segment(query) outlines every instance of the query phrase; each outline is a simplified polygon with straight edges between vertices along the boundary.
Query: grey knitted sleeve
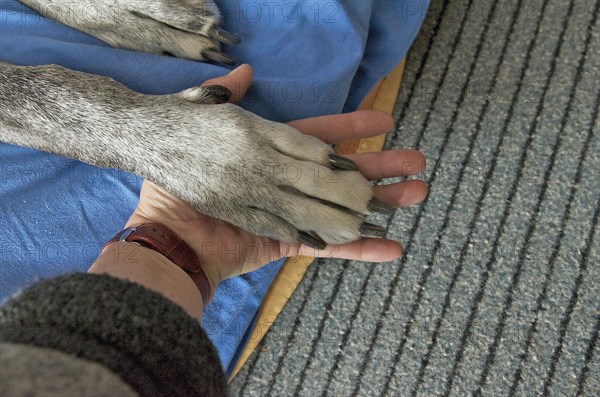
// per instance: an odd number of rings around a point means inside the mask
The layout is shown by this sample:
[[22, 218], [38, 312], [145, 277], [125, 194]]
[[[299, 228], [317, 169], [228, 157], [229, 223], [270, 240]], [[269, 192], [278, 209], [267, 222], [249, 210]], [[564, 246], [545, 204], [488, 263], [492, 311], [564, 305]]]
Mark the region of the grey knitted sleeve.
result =
[[199, 395], [218, 396], [227, 394], [225, 377], [216, 352], [199, 324], [181, 308], [161, 295], [140, 285], [105, 275], [89, 274], [72, 274], [38, 282], [27, 288], [0, 306], [0, 343], [11, 343], [52, 349], [100, 364], [118, 376], [141, 396], [194, 396]]

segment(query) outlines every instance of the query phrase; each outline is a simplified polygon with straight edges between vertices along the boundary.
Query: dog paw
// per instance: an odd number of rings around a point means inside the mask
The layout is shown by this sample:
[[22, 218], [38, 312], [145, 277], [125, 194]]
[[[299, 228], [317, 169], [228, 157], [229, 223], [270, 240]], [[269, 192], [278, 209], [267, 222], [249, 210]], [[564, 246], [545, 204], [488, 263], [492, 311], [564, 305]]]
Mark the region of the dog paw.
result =
[[[156, 183], [190, 204], [199, 211], [226, 221], [255, 234], [290, 243], [299, 241], [316, 248], [322, 248], [327, 244], [340, 244], [356, 240], [363, 236], [384, 237], [385, 230], [365, 222], [365, 216], [373, 212], [388, 212], [392, 209], [374, 198], [372, 185], [358, 170], [354, 162], [334, 154], [330, 146], [315, 138], [301, 133], [290, 126], [263, 119], [234, 105], [228, 104], [199, 107], [192, 104], [198, 118], [181, 114], [176, 134], [165, 134], [146, 151], [153, 154], [143, 163], [151, 168], [137, 172]], [[210, 110], [211, 118], [201, 117], [202, 109]], [[202, 126], [201, 133], [194, 133], [198, 126]], [[182, 111], [183, 106], [179, 105], [175, 111]]]
[[208, 60], [232, 65], [235, 61], [220, 51], [220, 43], [229, 44], [236, 44], [240, 42], [240, 38], [221, 29], [221, 14], [212, 0], [77, 0], [57, 0], [50, 2], [43, 0], [20, 0], [25, 4], [36, 10], [45, 16], [61, 22], [92, 35], [114, 47], [159, 54], [167, 54], [183, 58], [201, 61]]
[[172, 95], [185, 100], [186, 101], [199, 104], [220, 104], [227, 103], [233, 94], [228, 88], [221, 85], [211, 85], [209, 86], [199, 86], [193, 87]]

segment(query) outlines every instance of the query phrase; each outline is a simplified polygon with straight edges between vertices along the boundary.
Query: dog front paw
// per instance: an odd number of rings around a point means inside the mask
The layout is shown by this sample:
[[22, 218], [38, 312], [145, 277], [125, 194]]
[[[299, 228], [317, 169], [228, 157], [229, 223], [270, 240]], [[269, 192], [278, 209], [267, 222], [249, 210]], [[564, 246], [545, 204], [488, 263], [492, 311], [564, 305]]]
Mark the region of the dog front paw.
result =
[[220, 51], [220, 43], [229, 44], [236, 44], [240, 42], [239, 37], [221, 29], [221, 15], [213, 0], [56, 0], [49, 2], [45, 0], [19, 0], [24, 4], [36, 10], [46, 17], [51, 18], [94, 36], [114, 47], [159, 54], [167, 54], [183, 58], [201, 61], [206, 60], [229, 64], [233, 64], [234, 60]]
[[[365, 222], [365, 216], [373, 212], [388, 212], [392, 210], [373, 197], [373, 188], [351, 161], [333, 154], [331, 147], [318, 139], [304, 134], [287, 125], [268, 121], [231, 104], [205, 107], [211, 111], [211, 118], [191, 120], [181, 117], [178, 126], [184, 128], [174, 136], [165, 136], [147, 152], [152, 152], [151, 171], [141, 174], [190, 204], [199, 211], [226, 221], [252, 233], [290, 243], [299, 241], [316, 248], [322, 248], [327, 244], [340, 244], [358, 240], [361, 236], [384, 237], [385, 230]], [[194, 125], [203, 124], [202, 135], [193, 134]]]

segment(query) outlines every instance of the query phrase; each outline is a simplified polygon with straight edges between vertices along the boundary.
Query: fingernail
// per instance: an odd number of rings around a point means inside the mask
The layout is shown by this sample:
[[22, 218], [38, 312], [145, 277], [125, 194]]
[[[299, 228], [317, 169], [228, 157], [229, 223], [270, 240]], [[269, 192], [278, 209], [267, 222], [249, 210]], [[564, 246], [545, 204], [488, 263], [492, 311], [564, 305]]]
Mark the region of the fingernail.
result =
[[221, 85], [211, 85], [209, 86], [205, 86], [204, 88], [208, 91], [211, 96], [217, 99], [219, 103], [227, 103], [230, 99], [232, 95], [232, 93], [228, 88]]
[[229, 71], [229, 75], [237, 73], [241, 70], [245, 68], [252, 68], [247, 63], [243, 63]]
[[373, 198], [367, 205], [368, 210], [371, 212], [376, 212], [384, 214], [389, 215], [393, 213], [395, 209], [388, 204], [376, 198]]
[[358, 165], [351, 160], [347, 158], [333, 154], [330, 154], [329, 157], [330, 161], [329, 162], [331, 167], [335, 169], [345, 170], [350, 171], [358, 171], [359, 169]]
[[306, 232], [299, 232], [299, 241], [304, 244], [310, 247], [315, 249], [322, 250], [326, 248], [327, 244], [327, 243], [317, 236], [314, 236]]
[[384, 228], [380, 226], [365, 222], [361, 224], [359, 230], [362, 236], [366, 237], [385, 238], [387, 234], [387, 230]]

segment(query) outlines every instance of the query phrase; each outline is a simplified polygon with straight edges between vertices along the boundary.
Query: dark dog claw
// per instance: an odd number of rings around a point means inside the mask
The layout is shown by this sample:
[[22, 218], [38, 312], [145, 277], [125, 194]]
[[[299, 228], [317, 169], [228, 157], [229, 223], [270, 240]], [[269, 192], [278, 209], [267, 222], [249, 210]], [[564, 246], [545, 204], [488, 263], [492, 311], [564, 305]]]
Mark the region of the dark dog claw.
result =
[[393, 213], [395, 209], [388, 204], [376, 198], [373, 198], [367, 205], [368, 210], [371, 212], [376, 212], [384, 214], [389, 215]]
[[227, 103], [231, 97], [232, 96], [232, 92], [227, 88], [223, 86], [219, 85], [213, 85], [209, 86], [205, 86], [204, 88], [209, 92], [210, 96], [214, 98], [220, 103]]
[[235, 64], [235, 60], [234, 60], [230, 57], [227, 55], [215, 50], [205, 50], [200, 54], [204, 57], [215, 62], [222, 63], [229, 65], [233, 65]]
[[310, 247], [315, 249], [322, 250], [327, 246], [327, 243], [317, 236], [312, 235], [306, 232], [299, 232], [299, 241], [304, 244]]
[[329, 155], [330, 162], [330, 166], [335, 169], [351, 171], [358, 171], [359, 168], [358, 165], [351, 160], [344, 157], [333, 154]]
[[385, 238], [387, 234], [387, 230], [384, 228], [380, 226], [365, 222], [363, 223], [362, 223], [359, 229], [362, 236], [366, 237]]
[[229, 45], [238, 45], [241, 41], [241, 37], [236, 34], [230, 33], [225, 30], [221, 29], [211, 29], [209, 32], [209, 36], [217, 40], [222, 43]]

